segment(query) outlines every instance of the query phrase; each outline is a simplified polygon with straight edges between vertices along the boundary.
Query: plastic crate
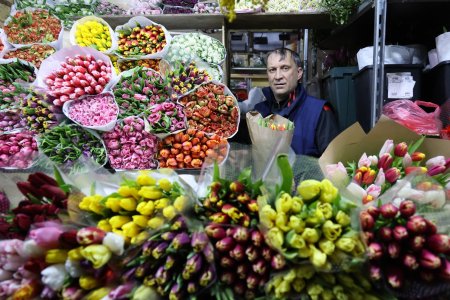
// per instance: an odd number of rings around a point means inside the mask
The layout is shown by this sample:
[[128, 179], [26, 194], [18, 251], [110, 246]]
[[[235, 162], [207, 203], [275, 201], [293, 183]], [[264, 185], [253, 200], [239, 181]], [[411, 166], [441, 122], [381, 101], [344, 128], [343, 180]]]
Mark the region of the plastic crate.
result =
[[340, 130], [342, 131], [351, 125], [356, 122], [355, 95], [352, 78], [353, 75], [358, 72], [358, 67], [354, 66], [355, 67], [335, 67], [325, 74], [322, 80], [322, 98], [330, 102], [334, 109], [338, 120]]
[[424, 72], [424, 100], [435, 103], [441, 105], [445, 103], [450, 97], [450, 61], [443, 61], [437, 65], [433, 68]]
[[[373, 91], [372, 79], [373, 77], [373, 66], [371, 65], [365, 67], [352, 76], [354, 84], [355, 97], [356, 119], [367, 133], [371, 129], [372, 117], [372, 112], [373, 108], [371, 104], [371, 99]], [[411, 100], [422, 99], [422, 65], [412, 64], [390, 64], [384, 66], [384, 83], [383, 104], [399, 99], [397, 98], [388, 99], [388, 81], [387, 74], [392, 73], [410, 72], [415, 83]]]

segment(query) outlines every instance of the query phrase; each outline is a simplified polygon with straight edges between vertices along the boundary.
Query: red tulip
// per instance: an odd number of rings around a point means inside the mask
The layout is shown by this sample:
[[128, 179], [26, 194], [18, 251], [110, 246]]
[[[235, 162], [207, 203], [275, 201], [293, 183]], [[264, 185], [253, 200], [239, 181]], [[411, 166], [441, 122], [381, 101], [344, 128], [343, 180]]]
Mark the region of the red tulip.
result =
[[377, 174], [375, 170], [371, 169], [370, 169], [363, 174], [362, 183], [366, 185], [369, 185], [373, 183]]
[[364, 231], [369, 231], [373, 229], [375, 222], [373, 217], [366, 211], [362, 211], [360, 214], [360, 220], [361, 226]]
[[434, 252], [439, 254], [442, 253], [446, 253], [450, 251], [450, 238], [448, 235], [444, 234], [433, 234], [427, 238], [427, 245], [430, 250]]
[[400, 241], [401, 241], [407, 238], [409, 234], [408, 233], [407, 229], [404, 226], [398, 225], [394, 227], [393, 232], [393, 236], [395, 240]]
[[393, 232], [392, 234], [392, 229], [388, 227], [383, 227], [379, 229], [379, 234], [380, 238], [384, 240], [384, 241], [388, 241], [392, 240]]
[[248, 229], [244, 227], [242, 227], [238, 226], [240, 227], [235, 227], [233, 228], [231, 236], [238, 242], [247, 242], [250, 236]]
[[401, 249], [400, 250], [400, 245], [399, 243], [394, 241], [394, 242], [389, 243], [387, 247], [387, 251], [389, 255], [390, 258], [394, 259], [399, 257]]
[[14, 217], [13, 222], [20, 230], [28, 232], [27, 231], [29, 230], [31, 223], [31, 219], [28, 215], [24, 214], [18, 214]]
[[237, 195], [243, 193], [245, 190], [245, 185], [241, 182], [236, 180], [236, 181], [231, 182], [229, 187], [231, 191]]
[[241, 261], [243, 260], [245, 256], [245, 252], [243, 246], [239, 244], [236, 244], [235, 246], [229, 253], [230, 256], [237, 261]]
[[427, 168], [418, 166], [410, 166], [405, 168], [405, 175], [408, 175], [412, 173], [417, 172], [419, 174], [425, 174], [427, 172]]
[[415, 214], [416, 210], [416, 206], [414, 202], [410, 200], [404, 200], [400, 205], [399, 209], [400, 213], [403, 217], [407, 218]]
[[215, 245], [218, 250], [222, 252], [226, 252], [231, 250], [234, 247], [235, 243], [233, 238], [229, 237], [226, 237], [222, 239], [218, 241], [217, 241]]
[[444, 279], [448, 281], [450, 281], [450, 263], [446, 258], [442, 258], [442, 266], [440, 270], [440, 274], [439, 275]]
[[[252, 265], [252, 269], [256, 274], [263, 275], [268, 271], [266, 263], [263, 259], [261, 259]], [[280, 270], [279, 266], [283, 263], [280, 264], [278, 260], [274, 265], [279, 268], [276, 268], [274, 267], [275, 270]], [[284, 267], [284, 264], [283, 265]]]
[[368, 252], [368, 256], [370, 260], [375, 260], [379, 259], [383, 256], [383, 252], [382, 247], [380, 244], [374, 242], [370, 244], [369, 243]]
[[280, 270], [285, 267], [286, 263], [286, 261], [283, 255], [279, 253], [276, 253], [276, 254], [272, 256], [271, 263], [272, 268], [276, 270]]
[[395, 218], [398, 212], [398, 208], [391, 203], [385, 203], [387, 204], [383, 204], [380, 208], [380, 212], [384, 219], [390, 219]]
[[390, 168], [392, 166], [393, 160], [392, 156], [388, 153], [384, 153], [379, 159], [378, 164], [378, 168], [381, 169], [386, 170]]
[[434, 166], [429, 169], [428, 169], [427, 173], [429, 176], [433, 176], [444, 173], [446, 171], [446, 167], [445, 166], [441, 166], [437, 165], [438, 166]]
[[87, 227], [79, 230], [77, 234], [77, 242], [82, 245], [99, 244], [101, 244], [106, 234], [104, 231], [95, 227]]
[[438, 256], [427, 250], [423, 249], [421, 252], [419, 260], [421, 266], [428, 269], [436, 269], [440, 267], [441, 265], [441, 260]]
[[369, 273], [372, 280], [376, 281], [380, 280], [382, 276], [380, 267], [377, 265], [371, 264], [370, 267]]
[[404, 142], [400, 142], [402, 143], [397, 144], [394, 149], [394, 155], [400, 157], [404, 157], [408, 150], [408, 145]]
[[394, 267], [387, 269], [387, 279], [390, 286], [394, 288], [398, 288], [402, 287], [404, 275], [402, 269]]
[[426, 238], [425, 237], [421, 235], [417, 235], [417, 236], [412, 237], [409, 242], [409, 245], [413, 251], [420, 251], [424, 247], [426, 240]]
[[36, 172], [34, 173], [29, 175], [27, 179], [31, 184], [37, 188], [38, 188], [42, 185], [47, 184], [55, 186], [58, 186], [58, 184], [56, 181], [56, 180], [49, 176], [44, 173], [40, 172]]
[[255, 261], [259, 256], [258, 249], [254, 246], [253, 245], [246, 248], [245, 253], [246, 255], [248, 260], [251, 262]]
[[208, 236], [213, 238], [216, 239], [221, 239], [225, 237], [226, 235], [225, 229], [221, 226], [212, 222], [205, 227], [205, 231]]
[[409, 231], [415, 234], [422, 234], [426, 232], [427, 230], [427, 224], [425, 220], [422, 216], [416, 215], [417, 216], [410, 217], [408, 221], [407, 222], [406, 226]]
[[262, 234], [259, 230], [253, 230], [251, 233], [251, 240], [253, 245], [257, 247], [260, 247], [264, 241], [264, 238]]
[[378, 207], [374, 206], [370, 206], [365, 210], [375, 219], [377, 219], [380, 213], [380, 209]]
[[403, 264], [408, 268], [412, 270], [416, 270], [419, 266], [419, 264], [415, 256], [411, 254], [405, 254], [403, 257]]
[[425, 219], [425, 221], [427, 225], [427, 234], [432, 235], [436, 233], [437, 233], [437, 227], [435, 223], [427, 219]]
[[387, 169], [385, 172], [385, 179], [390, 183], [395, 183], [398, 179], [400, 177], [401, 173], [399, 169], [395, 167], [394, 167]]
[[235, 277], [234, 272], [228, 271], [223, 271], [220, 276], [220, 280], [228, 285], [232, 285], [234, 283], [235, 279]]
[[420, 162], [421, 161], [425, 158], [425, 154], [421, 152], [415, 152], [411, 154], [412, 161], [416, 162]]

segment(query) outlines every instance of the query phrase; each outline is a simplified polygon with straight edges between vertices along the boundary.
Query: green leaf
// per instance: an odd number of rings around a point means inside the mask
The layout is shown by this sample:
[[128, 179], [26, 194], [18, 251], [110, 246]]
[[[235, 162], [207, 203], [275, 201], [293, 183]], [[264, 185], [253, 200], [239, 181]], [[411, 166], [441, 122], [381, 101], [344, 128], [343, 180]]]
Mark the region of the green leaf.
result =
[[70, 191], [70, 186], [66, 184], [62, 177], [61, 173], [59, 171], [55, 165], [54, 169], [55, 179], [57, 181], [58, 185], [65, 193], [69, 193]]
[[279, 154], [277, 158], [277, 164], [280, 172], [281, 178], [281, 186], [277, 185], [276, 188], [276, 193], [277, 195], [281, 192], [283, 191], [290, 194], [291, 192], [292, 185], [293, 181], [293, 171], [288, 159], [288, 155], [286, 154]]
[[91, 185], [90, 191], [90, 195], [94, 195], [96, 190], [96, 182], [94, 181]]
[[413, 143], [408, 147], [408, 153], [411, 154], [415, 152], [421, 145], [424, 141], [426, 137], [425, 135], [422, 135], [420, 139]]
[[219, 167], [217, 163], [217, 161], [214, 162], [213, 177], [213, 181], [219, 181], [220, 179], [220, 171]]

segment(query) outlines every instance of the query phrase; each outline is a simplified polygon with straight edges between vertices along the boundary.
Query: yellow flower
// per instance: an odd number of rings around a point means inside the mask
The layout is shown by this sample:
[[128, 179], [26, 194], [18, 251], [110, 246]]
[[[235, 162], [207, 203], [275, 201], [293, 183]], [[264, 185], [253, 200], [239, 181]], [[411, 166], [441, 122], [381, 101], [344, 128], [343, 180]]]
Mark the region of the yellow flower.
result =
[[330, 203], [334, 201], [338, 195], [338, 189], [334, 186], [330, 180], [326, 179], [325, 179], [321, 181], [321, 189], [320, 200], [324, 202]]
[[304, 231], [305, 227], [305, 222], [300, 218], [296, 216], [292, 215], [289, 217], [289, 221], [288, 226], [292, 229], [297, 233], [301, 233]]
[[124, 185], [125, 186], [120, 186], [117, 192], [120, 195], [124, 197], [130, 197], [130, 196], [136, 199], [140, 198], [139, 197], [138, 190], [135, 188], [134, 188]]
[[311, 263], [316, 267], [320, 268], [324, 266], [326, 262], [327, 258], [327, 255], [318, 249], [313, 245], [310, 245], [311, 253], [312, 254], [309, 258]]
[[187, 196], [181, 195], [177, 197], [174, 202], [173, 205], [178, 212], [180, 212], [184, 210], [187, 207], [188, 201], [189, 200]]
[[114, 212], [119, 212], [120, 210], [120, 202], [121, 198], [112, 197], [108, 197], [105, 203], [105, 206], [110, 209]]
[[173, 219], [176, 215], [176, 211], [174, 207], [175, 206], [168, 206], [163, 209], [163, 216], [169, 220]]
[[83, 257], [91, 262], [92, 262], [94, 268], [97, 269], [103, 266], [110, 260], [111, 256], [111, 251], [106, 247], [107, 246], [94, 244], [95, 245], [90, 245], [81, 250], [81, 253]]
[[47, 250], [45, 258], [46, 263], [51, 264], [56, 264], [65, 263], [66, 260], [68, 256], [68, 252], [67, 250], [59, 249], [49, 249], [51, 250]]
[[279, 213], [281, 212], [286, 213], [290, 211], [292, 207], [293, 203], [293, 201], [291, 197], [288, 193], [283, 193], [276, 199], [275, 203], [275, 207], [277, 212]]
[[303, 199], [303, 200], [308, 202], [314, 199], [319, 196], [321, 189], [321, 184], [320, 182], [316, 180], [311, 179], [309, 180], [305, 180], [300, 183], [297, 188], [297, 192]]
[[161, 198], [159, 199], [158, 199], [154, 201], [155, 209], [159, 209], [159, 210], [163, 209], [169, 205], [170, 201], [170, 199], [166, 198]]
[[303, 239], [308, 243], [311, 244], [313, 244], [320, 240], [320, 233], [317, 229], [313, 228], [305, 228], [302, 234]]
[[139, 190], [138, 195], [144, 197], [144, 198], [153, 200], [160, 199], [163, 195], [162, 191], [156, 186], [144, 186]]
[[300, 258], [307, 258], [311, 256], [312, 254], [312, 252], [309, 246], [310, 245], [306, 245], [305, 247], [298, 249], [297, 253]]
[[305, 241], [302, 236], [294, 232], [296, 231], [292, 230], [286, 234], [286, 243], [291, 247], [299, 249], [303, 248], [306, 246]]
[[106, 232], [108, 232], [112, 230], [112, 228], [109, 222], [109, 219], [104, 219], [100, 220], [97, 224], [97, 228], [98, 228]]
[[91, 202], [91, 199], [93, 199], [89, 196], [85, 196], [87, 197], [83, 197], [82, 201], [79, 204], [79, 208], [82, 210], [89, 210], [89, 206]]
[[132, 220], [129, 216], [117, 215], [110, 218], [109, 221], [110, 224], [113, 229], [118, 229], [122, 227], [125, 224], [131, 221]]
[[100, 286], [100, 281], [95, 278], [95, 277], [87, 275], [81, 275], [79, 279], [79, 284], [82, 289], [86, 290], [90, 290]]
[[316, 210], [322, 211], [321, 212], [322, 214], [325, 219], [330, 219], [333, 215], [333, 208], [330, 203], [319, 203], [317, 206]]
[[37, 286], [34, 284], [30, 282], [30, 283], [23, 284], [13, 293], [12, 297], [11, 297], [7, 299], [16, 300], [21, 300], [34, 299], [33, 295], [35, 295]]
[[275, 227], [268, 230], [267, 236], [268, 240], [272, 247], [276, 248], [277, 249], [281, 249], [284, 241], [284, 237], [283, 233], [279, 228]]
[[99, 202], [92, 201], [89, 206], [89, 210], [99, 215], [103, 215], [104, 211], [104, 206], [98, 201]]
[[133, 211], [136, 209], [137, 205], [136, 199], [128, 197], [126, 198], [122, 198], [120, 201], [120, 207], [127, 211]]
[[293, 197], [292, 198], [293, 202], [292, 204], [291, 211], [294, 213], [300, 213], [303, 207], [303, 201], [300, 197], [296, 196], [295, 196]]
[[132, 299], [133, 300], [141, 300], [158, 299], [159, 297], [153, 289], [147, 286], [143, 285], [142, 285], [138, 287], [133, 294]]
[[134, 215], [133, 217], [132, 215], [133, 222], [142, 228], [148, 227], [147, 226], [147, 225], [149, 218], [147, 216], [141, 215]]
[[83, 198], [79, 205], [79, 208], [83, 210], [91, 211], [97, 214], [103, 214], [103, 210], [104, 208], [100, 203], [103, 197], [101, 195], [95, 194], [97, 195], [87, 196]]
[[286, 214], [282, 212], [278, 212], [277, 215], [275, 222], [276, 226], [282, 230], [286, 232], [290, 230], [290, 228], [291, 227], [287, 226], [288, 220]]
[[336, 247], [345, 252], [350, 252], [354, 249], [356, 244], [353, 238], [347, 237], [340, 237], [336, 242]]
[[361, 240], [357, 237], [354, 238], [355, 244], [355, 246], [351, 254], [356, 257], [358, 257], [362, 256], [365, 252], [365, 247]]
[[140, 232], [141, 230], [139, 226], [135, 223], [131, 221], [123, 225], [122, 228], [123, 232], [125, 236], [131, 238], [137, 236]]
[[279, 293], [284, 294], [288, 294], [291, 290], [291, 286], [290, 282], [286, 281], [282, 281], [278, 287]]
[[296, 267], [296, 277], [298, 278], [311, 279], [315, 274], [315, 270], [313, 266], [305, 264], [306, 265], [300, 265]]
[[171, 190], [172, 186], [172, 184], [167, 178], [163, 178], [158, 181], [158, 186], [162, 189], [167, 192]]
[[268, 228], [272, 228], [274, 225], [274, 221], [276, 220], [277, 214], [275, 210], [269, 205], [268, 204], [264, 206], [263, 206], [260, 213], [260, 221], [264, 226]]
[[335, 249], [335, 245], [333, 241], [326, 239], [321, 239], [319, 242], [319, 246], [320, 250], [321, 250], [327, 255], [332, 255]]
[[84, 259], [81, 253], [81, 249], [82, 251], [83, 247], [79, 247], [68, 251], [68, 258], [71, 260], [76, 261]]
[[296, 277], [295, 271], [296, 270], [292, 269], [290, 270], [286, 273], [283, 276], [283, 280], [285, 281], [292, 282]]
[[323, 224], [322, 229], [323, 233], [326, 238], [332, 241], [334, 241], [341, 235], [342, 231], [342, 226], [338, 224], [334, 224], [332, 221], [328, 220]]
[[82, 299], [89, 300], [100, 300], [107, 296], [110, 293], [111, 289], [112, 288], [102, 287], [91, 292], [84, 298]]
[[131, 238], [131, 244], [141, 244], [146, 241], [150, 237], [148, 232], [146, 231], [142, 231], [136, 236]]
[[339, 224], [344, 227], [349, 226], [351, 221], [350, 218], [347, 214], [342, 211], [338, 211], [338, 212], [335, 218], [338, 224]]
[[164, 219], [160, 217], [152, 217], [148, 222], [148, 226], [152, 229], [156, 229], [163, 225], [164, 223]]
[[156, 180], [152, 177], [150, 176], [148, 171], [140, 171], [138, 176], [137, 177], [136, 181], [139, 185], [144, 186], [152, 186], [156, 184]]
[[137, 205], [136, 210], [138, 212], [142, 215], [149, 216], [153, 214], [154, 210], [154, 202], [152, 201], [147, 201], [149, 202], [142, 201], [144, 202], [141, 202]]

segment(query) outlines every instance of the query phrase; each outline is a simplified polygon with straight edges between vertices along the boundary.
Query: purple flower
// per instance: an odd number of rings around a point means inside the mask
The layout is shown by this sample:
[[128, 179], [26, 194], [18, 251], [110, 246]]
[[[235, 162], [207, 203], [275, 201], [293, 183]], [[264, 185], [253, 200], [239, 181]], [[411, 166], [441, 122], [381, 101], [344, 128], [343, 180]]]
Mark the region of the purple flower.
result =
[[179, 122], [175, 124], [175, 127], [178, 129], [184, 129], [185, 127], [185, 123], [183, 122]]
[[155, 124], [157, 122], [161, 119], [161, 115], [158, 113], [152, 113], [152, 114], [148, 116], [148, 120], [151, 124]]
[[177, 106], [174, 103], [170, 102], [166, 102], [162, 103], [162, 106], [165, 111], [170, 111], [175, 110], [173, 109]]

